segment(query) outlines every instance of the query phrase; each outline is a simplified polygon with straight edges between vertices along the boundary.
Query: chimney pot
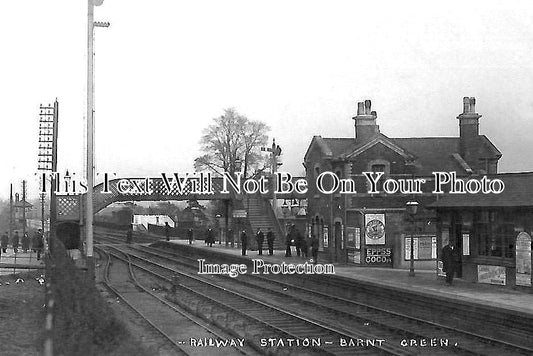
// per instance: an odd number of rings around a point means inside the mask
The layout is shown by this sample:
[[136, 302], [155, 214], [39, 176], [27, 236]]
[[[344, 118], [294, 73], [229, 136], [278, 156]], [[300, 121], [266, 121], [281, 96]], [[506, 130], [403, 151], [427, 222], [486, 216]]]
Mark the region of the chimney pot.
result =
[[376, 118], [377, 116], [377, 112], [375, 111], [371, 111], [371, 115], [375, 116]]
[[464, 97], [463, 100], [463, 113], [465, 114], [470, 112], [470, 98], [466, 97]]
[[475, 113], [476, 112], [475, 109], [476, 100], [475, 97], [470, 97], [469, 101], [470, 103], [470, 111], [471, 113]]
[[364, 104], [365, 108], [365, 113], [366, 115], [370, 114], [371, 110], [371, 100], [365, 100]]
[[363, 115], [364, 113], [364, 102], [358, 102], [357, 115]]

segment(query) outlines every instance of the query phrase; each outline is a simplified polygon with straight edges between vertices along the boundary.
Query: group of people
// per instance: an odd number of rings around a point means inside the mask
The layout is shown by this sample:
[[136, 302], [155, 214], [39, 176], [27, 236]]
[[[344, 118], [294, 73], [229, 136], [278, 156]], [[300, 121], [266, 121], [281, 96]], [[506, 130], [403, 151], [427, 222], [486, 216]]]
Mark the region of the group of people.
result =
[[206, 232], [205, 238], [204, 241], [207, 246], [212, 247], [215, 242], [215, 238], [213, 230], [210, 228], [208, 228]]
[[[263, 249], [264, 239], [265, 237], [263, 232], [258, 228], [255, 236], [257, 244], [258, 251], [258, 255], [262, 255]], [[275, 237], [273, 232], [271, 228], [268, 228], [267, 235], [267, 243], [269, 255], [273, 255]], [[241, 245], [241, 251], [243, 256], [245, 255], [248, 247], [248, 238], [245, 230], [243, 230], [240, 235]]]
[[[44, 245], [43, 238], [43, 233], [41, 229], [37, 229], [30, 240], [28, 233], [24, 233], [22, 237], [20, 237], [19, 232], [15, 231], [12, 237], [11, 241], [11, 245], [15, 254], [19, 252], [19, 247], [21, 248], [22, 252], [27, 253], [30, 248], [30, 244], [32, 251], [37, 253], [37, 259], [40, 260], [42, 251]], [[7, 250], [9, 242], [8, 232], [6, 230], [0, 238], [0, 246], [1, 250], [0, 257], [2, 253], [7, 253]]]
[[[300, 233], [295, 225], [292, 225], [286, 237], [286, 250], [285, 257], [292, 257], [291, 246], [295, 245], [297, 256], [301, 256], [308, 259], [309, 246], [308, 242]], [[263, 247], [265, 236], [262, 230], [258, 227], [255, 237], [259, 256], [263, 254]], [[268, 228], [266, 236], [268, 250], [270, 255], [272, 256], [274, 251], [274, 246], [275, 236], [271, 228]], [[310, 240], [312, 260], [316, 263], [318, 256], [318, 248], [319, 244], [317, 238], [313, 236]], [[243, 230], [240, 235], [241, 247], [241, 252], [244, 257], [248, 248], [248, 237], [245, 230]]]
[[298, 257], [301, 256], [308, 259], [309, 251], [309, 247], [311, 247], [311, 254], [313, 262], [316, 263], [318, 257], [318, 253], [319, 243], [317, 238], [313, 235], [309, 241], [301, 234], [297, 227], [293, 224], [289, 230], [286, 236], [286, 250], [285, 257], [292, 257], [292, 245], [294, 245], [296, 250], [296, 254]]

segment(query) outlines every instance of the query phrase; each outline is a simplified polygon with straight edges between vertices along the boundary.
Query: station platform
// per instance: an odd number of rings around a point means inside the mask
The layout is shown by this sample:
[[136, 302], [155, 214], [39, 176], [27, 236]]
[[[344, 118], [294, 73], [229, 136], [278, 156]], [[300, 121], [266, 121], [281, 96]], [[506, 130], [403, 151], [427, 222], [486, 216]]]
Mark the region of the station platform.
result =
[[[452, 285], [447, 285], [442, 277], [438, 279], [435, 271], [417, 270], [415, 265], [415, 277], [408, 276], [408, 270], [402, 269], [364, 267], [353, 265], [335, 264], [335, 276], [396, 288], [419, 294], [425, 294], [429, 297], [434, 297], [450, 299], [460, 303], [491, 307], [515, 312], [533, 318], [533, 294], [501, 286], [467, 282], [455, 277]], [[259, 256], [257, 250], [248, 250], [246, 256], [241, 256], [241, 249], [236, 247], [227, 247], [223, 244], [216, 243], [211, 247], [206, 246], [203, 241], [197, 240], [190, 246], [187, 240], [172, 240], [167, 243], [181, 244], [210, 251], [214, 253], [220, 253], [253, 259], [260, 258], [269, 263], [279, 263], [283, 262], [296, 264], [305, 262], [304, 257], [297, 257], [293, 247], [293, 257], [285, 257], [285, 250], [275, 250], [273, 256], [268, 256], [268, 249], [263, 249], [263, 255]], [[211, 263], [216, 261], [207, 261]]]
[[41, 255], [41, 259], [37, 261], [37, 254], [34, 252], [24, 252], [20, 251], [15, 254], [11, 248], [7, 252], [0, 255], [0, 275], [17, 274], [15, 273], [26, 272], [33, 269], [44, 269], [44, 262], [43, 255]]

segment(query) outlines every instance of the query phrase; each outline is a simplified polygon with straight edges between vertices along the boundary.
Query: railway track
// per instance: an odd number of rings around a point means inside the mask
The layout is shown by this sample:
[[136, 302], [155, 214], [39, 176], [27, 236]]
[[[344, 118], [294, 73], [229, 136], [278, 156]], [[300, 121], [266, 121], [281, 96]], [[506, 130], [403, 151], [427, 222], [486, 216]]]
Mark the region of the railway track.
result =
[[[354, 325], [364, 325], [366, 330], [373, 333], [374, 337], [389, 340], [393, 340], [414, 353], [422, 348], [409, 347], [413, 342], [418, 346], [430, 346], [433, 341], [446, 344], [447, 348], [426, 348], [425, 353], [429, 351], [433, 354], [445, 354], [453, 352], [461, 354], [484, 355], [525, 355], [533, 354], [533, 349], [527, 346], [517, 344], [506, 340], [510, 332], [503, 332], [500, 341], [494, 338], [428, 321], [389, 310], [373, 306], [350, 299], [335, 296], [331, 294], [296, 286], [294, 283], [288, 283], [263, 277], [259, 275], [242, 275], [235, 279], [216, 276], [217, 283], [228, 289], [237, 289], [250, 295], [268, 295], [270, 301], [278, 302], [279, 307], [292, 305], [301, 313], [307, 313], [325, 321], [341, 326], [349, 332]], [[166, 267], [172, 269], [172, 264], [176, 264], [186, 268], [192, 274], [197, 273], [198, 264], [197, 259], [174, 252], [164, 251], [160, 249], [143, 246], [141, 250], [131, 246], [138, 253], [144, 254], [145, 258], [162, 260], [172, 263]], [[514, 338], [520, 340], [526, 340], [530, 334], [515, 332]]]
[[[290, 350], [291, 354], [342, 355], [353, 355], [355, 351], [359, 355], [409, 355], [413, 353], [402, 347], [386, 343], [380, 338], [363, 331], [348, 331], [338, 326], [331, 326], [324, 323], [275, 306], [246, 295], [224, 288], [204, 279], [193, 276], [154, 262], [124, 250], [125, 246], [109, 246], [105, 249], [128, 254], [134, 261], [132, 265], [168, 283], [172, 283], [173, 275], [177, 273], [181, 281], [180, 285], [175, 294], [173, 300], [179, 303], [186, 301], [194, 301], [186, 307], [198, 310], [208, 308], [217, 318], [228, 319], [223, 322], [239, 332], [244, 329], [247, 340], [253, 342], [256, 347], [266, 353], [277, 354], [283, 351]], [[342, 345], [340, 340], [360, 340], [359, 345]]]
[[[238, 340], [234, 340], [227, 334], [202, 320], [196, 316], [179, 308], [140, 283], [134, 273], [131, 261], [126, 254], [124, 257], [114, 256], [101, 247], [97, 247], [98, 252], [106, 258], [103, 276], [103, 284], [147, 324], [164, 342], [158, 344], [158, 354], [181, 355], [227, 355], [230, 349], [230, 354], [253, 355], [259, 355], [253, 349], [240, 344]], [[119, 277], [117, 282], [110, 279], [112, 257], [122, 262], [122, 268], [127, 270], [129, 281]], [[217, 340], [227, 346], [215, 347], [209, 347], [209, 340], [213, 340], [213, 344], [217, 344]], [[122, 277], [127, 273], [114, 272]]]
[[[413, 342], [418, 346], [430, 346], [432, 342], [448, 346], [444, 348], [431, 348], [431, 354], [455, 352], [464, 354], [491, 355], [533, 354], [533, 349], [502, 340], [498, 340], [475, 333], [465, 331], [412, 317], [389, 310], [385, 310], [343, 298], [274, 280], [259, 276], [240, 275], [237, 279], [216, 277], [225, 281], [221, 284], [227, 288], [236, 288], [237, 283], [241, 286], [239, 290], [245, 291], [242, 286], [245, 286], [247, 293], [252, 294], [259, 291], [263, 294], [276, 295], [281, 307], [283, 304], [299, 305], [299, 311], [317, 314], [316, 310], [320, 311], [320, 320], [329, 320], [338, 324], [349, 330], [354, 325], [365, 325], [367, 330], [374, 328], [373, 334], [383, 339], [392, 340], [408, 348]], [[143, 247], [140, 253], [150, 254], [151, 258], [160, 258], [190, 268], [192, 274], [197, 268], [197, 260], [190, 257], [147, 247]], [[401, 335], [399, 339], [389, 335]]]

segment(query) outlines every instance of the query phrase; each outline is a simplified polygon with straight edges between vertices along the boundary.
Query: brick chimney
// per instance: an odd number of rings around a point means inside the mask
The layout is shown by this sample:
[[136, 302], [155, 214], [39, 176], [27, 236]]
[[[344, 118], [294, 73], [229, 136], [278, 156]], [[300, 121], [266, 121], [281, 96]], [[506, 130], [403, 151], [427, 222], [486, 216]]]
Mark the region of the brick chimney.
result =
[[456, 117], [459, 121], [460, 148], [460, 152], [464, 159], [468, 159], [472, 149], [476, 143], [479, 132], [479, 119], [482, 116], [475, 112], [476, 101], [474, 97], [463, 97], [463, 113]]
[[358, 115], [352, 118], [355, 122], [355, 138], [359, 140], [365, 141], [379, 133], [379, 127], [376, 123], [377, 114], [376, 111], [371, 111], [371, 100], [366, 100], [363, 102], [358, 102], [357, 114]]

